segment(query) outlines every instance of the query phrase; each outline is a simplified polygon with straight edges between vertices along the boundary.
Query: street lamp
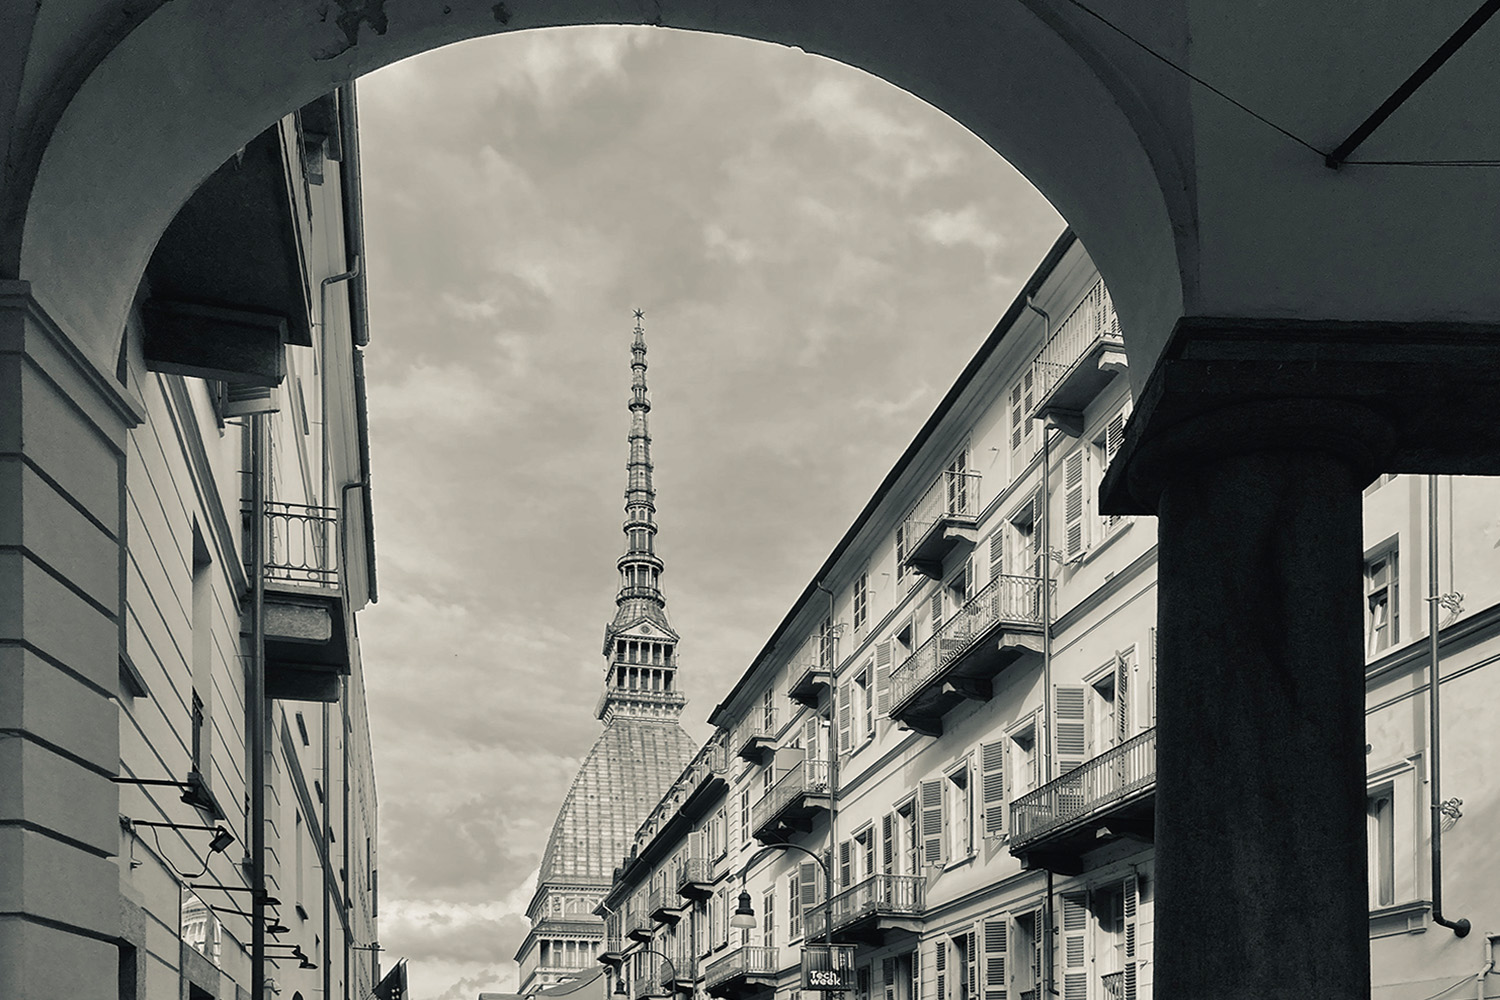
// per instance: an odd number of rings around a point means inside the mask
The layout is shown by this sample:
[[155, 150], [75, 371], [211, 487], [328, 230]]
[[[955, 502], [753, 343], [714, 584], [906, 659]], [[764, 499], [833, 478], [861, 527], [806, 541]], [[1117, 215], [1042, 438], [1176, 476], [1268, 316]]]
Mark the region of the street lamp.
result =
[[[832, 871], [821, 857], [808, 849], [792, 843], [775, 843], [764, 846], [751, 856], [740, 872], [742, 883], [745, 875], [764, 855], [773, 850], [795, 850], [807, 855], [818, 867], [824, 876], [825, 890], [825, 906], [832, 900], [833, 890]], [[754, 929], [758, 924], [749, 892], [742, 888], [737, 903], [737, 907], [729, 922], [733, 928]], [[825, 916], [824, 927], [825, 943], [831, 945], [831, 913]]]
[[[670, 970], [674, 994], [676, 990], [677, 971], [675, 964], [671, 958], [662, 952], [648, 946], [639, 949], [636, 953], [653, 954], [660, 958]], [[623, 958], [617, 966], [615, 987], [612, 994], [617, 997], [628, 997], [629, 993], [625, 986], [624, 967]]]

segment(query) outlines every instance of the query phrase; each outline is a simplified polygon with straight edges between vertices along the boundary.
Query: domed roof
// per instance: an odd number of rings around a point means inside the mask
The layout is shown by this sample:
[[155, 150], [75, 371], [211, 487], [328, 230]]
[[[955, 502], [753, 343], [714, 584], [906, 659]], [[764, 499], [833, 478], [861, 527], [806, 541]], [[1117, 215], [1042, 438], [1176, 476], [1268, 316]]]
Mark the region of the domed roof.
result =
[[607, 884], [629, 850], [636, 830], [693, 758], [697, 748], [692, 739], [675, 720], [617, 716], [609, 722], [582, 763], [556, 819], [541, 864], [537, 886], [552, 882], [601, 881]]

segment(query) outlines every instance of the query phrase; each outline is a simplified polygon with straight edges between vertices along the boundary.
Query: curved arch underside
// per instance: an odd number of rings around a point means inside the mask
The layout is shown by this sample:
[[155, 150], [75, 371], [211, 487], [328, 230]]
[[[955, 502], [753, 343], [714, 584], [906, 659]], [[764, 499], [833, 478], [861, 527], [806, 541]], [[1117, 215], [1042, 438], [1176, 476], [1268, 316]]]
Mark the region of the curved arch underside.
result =
[[[43, 4], [26, 26], [26, 71], [7, 110], [13, 120], [3, 270], [33, 283], [36, 293], [94, 361], [106, 368], [147, 259], [162, 231], [198, 184], [254, 135], [287, 111], [367, 71], [445, 44], [498, 32], [567, 25], [645, 23], [792, 45], [859, 67], [917, 95], [965, 125], [1026, 175], [1070, 221], [1111, 285], [1131, 352], [1137, 391], [1178, 318], [1184, 315], [1373, 319], [1487, 319], [1500, 310], [1500, 286], [1485, 271], [1496, 222], [1475, 206], [1497, 205], [1497, 170], [1357, 167], [1330, 172], [1319, 156], [1193, 83], [1077, 9], [1055, 0], [905, 4], [876, 0], [768, 0], [735, 4], [706, 0], [268, 0], [251, 4], [165, 3], [131, 27], [115, 1], [96, 0], [93, 20]], [[1348, 132], [1464, 15], [1459, 0], [1437, 1], [1415, 27], [1395, 1], [1351, 12], [1335, 0], [1277, 0], [1243, 11], [1205, 0], [1153, 4], [1100, 0], [1095, 5], [1160, 52], [1241, 96], [1311, 145], [1328, 149]], [[1500, 87], [1482, 86], [1500, 63], [1499, 31], [1478, 38], [1362, 152], [1371, 158], [1413, 149], [1428, 155], [1497, 155], [1500, 131], [1478, 126], [1500, 120]]]

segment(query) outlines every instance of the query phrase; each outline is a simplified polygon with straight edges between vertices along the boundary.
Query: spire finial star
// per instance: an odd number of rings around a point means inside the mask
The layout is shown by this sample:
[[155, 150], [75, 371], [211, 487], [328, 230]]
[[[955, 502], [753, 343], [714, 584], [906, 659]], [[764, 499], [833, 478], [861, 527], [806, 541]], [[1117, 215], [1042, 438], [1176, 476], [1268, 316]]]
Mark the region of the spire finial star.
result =
[[638, 309], [634, 311], [634, 318], [638, 321], [643, 320], [644, 314], [642, 310]]

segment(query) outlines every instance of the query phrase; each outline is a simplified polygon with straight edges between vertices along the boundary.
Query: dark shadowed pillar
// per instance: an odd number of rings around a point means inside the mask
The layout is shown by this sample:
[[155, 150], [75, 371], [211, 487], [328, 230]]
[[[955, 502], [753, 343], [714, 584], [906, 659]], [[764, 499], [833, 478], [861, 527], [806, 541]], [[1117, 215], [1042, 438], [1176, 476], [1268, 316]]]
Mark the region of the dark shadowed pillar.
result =
[[1368, 412], [1304, 403], [1238, 406], [1178, 428], [1142, 451], [1160, 487], [1159, 520], [1155, 990], [1163, 998], [1367, 1000], [1370, 990], [1366, 895], [1361, 496], [1382, 427]]
[[1153, 980], [1159, 1000], [1368, 1000], [1370, 986], [1366, 871], [1361, 492], [1377, 473], [1500, 474], [1500, 325], [1361, 323], [1190, 317], [1180, 320], [1161, 359], [1140, 388], [1122, 449], [1101, 485], [1101, 512], [1159, 516], [1156, 850]]

